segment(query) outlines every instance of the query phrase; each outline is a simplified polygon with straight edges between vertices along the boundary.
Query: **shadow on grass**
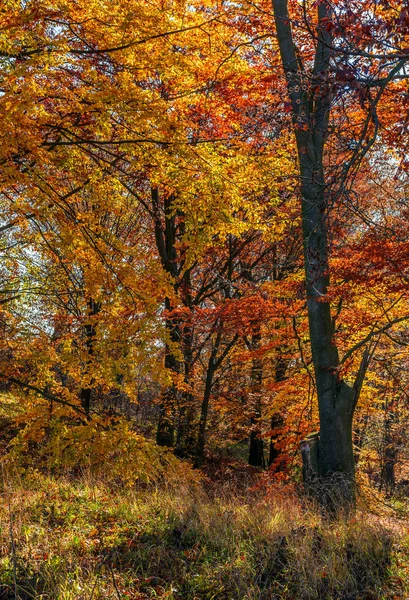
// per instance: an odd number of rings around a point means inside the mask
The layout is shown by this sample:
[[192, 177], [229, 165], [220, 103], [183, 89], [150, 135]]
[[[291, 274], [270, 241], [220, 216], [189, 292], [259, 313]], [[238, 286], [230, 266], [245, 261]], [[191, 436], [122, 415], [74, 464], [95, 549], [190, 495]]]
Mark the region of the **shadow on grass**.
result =
[[[202, 493], [194, 495], [165, 492], [154, 496], [145, 491], [144, 495], [121, 499], [122, 504], [113, 502], [107, 506], [80, 502], [70, 508], [76, 513], [83, 511], [84, 526], [92, 527], [79, 544], [74, 535], [64, 551], [56, 549], [52, 555], [37, 559], [3, 561], [0, 576], [0, 600], [15, 600], [14, 571], [20, 600], [35, 598], [46, 600], [93, 600], [130, 598], [137, 600], [162, 597], [172, 600], [373, 600], [393, 598], [394, 594], [390, 593], [393, 549], [391, 536], [386, 531], [355, 519], [328, 523], [317, 514], [303, 512], [289, 500], [276, 505], [249, 498], [227, 497], [217, 499]], [[54, 539], [70, 531], [70, 513], [64, 504], [66, 512], [48, 511], [44, 525], [49, 536]], [[32, 520], [38, 519], [37, 512], [33, 509]]]

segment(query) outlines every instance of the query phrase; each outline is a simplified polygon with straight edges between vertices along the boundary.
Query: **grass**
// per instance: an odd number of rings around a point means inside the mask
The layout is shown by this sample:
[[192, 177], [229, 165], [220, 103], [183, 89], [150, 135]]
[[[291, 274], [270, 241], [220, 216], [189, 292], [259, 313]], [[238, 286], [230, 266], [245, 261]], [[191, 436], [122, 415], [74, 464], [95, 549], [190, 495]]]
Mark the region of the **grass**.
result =
[[158, 598], [196, 600], [344, 599], [348, 600], [409, 598], [409, 536], [399, 533], [392, 534], [365, 515], [348, 521], [328, 524], [317, 514], [304, 508], [294, 494], [278, 489], [269, 493], [236, 489], [219, 484], [186, 486], [183, 482], [127, 489], [106, 480], [85, 475], [79, 477], [49, 476], [33, 469], [23, 475], [3, 478], [2, 502], [0, 508], [0, 598], [63, 600], [134, 599]]

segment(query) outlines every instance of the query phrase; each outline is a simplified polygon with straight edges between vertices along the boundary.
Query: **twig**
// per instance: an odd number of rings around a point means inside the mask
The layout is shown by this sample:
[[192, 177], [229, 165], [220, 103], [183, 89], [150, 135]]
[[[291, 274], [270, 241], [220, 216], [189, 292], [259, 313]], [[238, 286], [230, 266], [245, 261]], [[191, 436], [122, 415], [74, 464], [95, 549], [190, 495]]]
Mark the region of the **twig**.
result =
[[118, 600], [121, 600], [121, 595], [116, 582], [114, 573], [112, 565], [109, 559], [108, 564], [109, 568], [111, 572], [112, 579], [113, 585], [117, 594], [118, 598]]

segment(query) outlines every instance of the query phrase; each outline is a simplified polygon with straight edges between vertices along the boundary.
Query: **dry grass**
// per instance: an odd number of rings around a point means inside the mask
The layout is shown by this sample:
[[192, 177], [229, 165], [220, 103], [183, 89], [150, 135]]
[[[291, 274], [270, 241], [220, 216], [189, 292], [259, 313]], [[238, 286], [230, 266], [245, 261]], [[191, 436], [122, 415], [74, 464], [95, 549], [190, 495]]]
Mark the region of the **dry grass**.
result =
[[207, 493], [204, 486], [188, 487], [181, 482], [170, 486], [124, 489], [105, 480], [85, 475], [76, 478], [48, 476], [34, 470], [22, 476], [3, 477], [0, 543], [0, 598], [63, 600], [133, 599], [158, 598], [195, 600], [230, 599], [244, 600], [297, 599], [392, 599], [409, 597], [409, 538], [394, 538], [376, 522], [373, 527], [367, 518], [328, 524], [315, 513], [304, 510], [294, 495], [278, 490], [266, 497], [261, 492], [233, 493], [225, 486]]

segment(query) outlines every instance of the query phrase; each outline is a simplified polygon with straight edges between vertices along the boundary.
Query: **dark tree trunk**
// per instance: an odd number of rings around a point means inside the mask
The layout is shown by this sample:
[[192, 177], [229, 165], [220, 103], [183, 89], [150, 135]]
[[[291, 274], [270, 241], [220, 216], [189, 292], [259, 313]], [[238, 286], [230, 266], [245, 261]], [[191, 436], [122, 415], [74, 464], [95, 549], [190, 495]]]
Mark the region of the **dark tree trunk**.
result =
[[272, 0], [281, 57], [287, 81], [289, 98], [291, 103], [300, 170], [302, 205], [302, 219], [307, 303], [310, 337], [320, 418], [320, 438], [318, 448], [318, 462], [321, 489], [318, 496], [324, 507], [332, 513], [355, 505], [354, 458], [352, 440], [352, 420], [360, 385], [353, 389], [339, 378], [339, 357], [334, 341], [334, 325], [331, 317], [330, 304], [326, 299], [329, 282], [328, 241], [327, 237], [328, 199], [323, 164], [323, 157], [331, 105], [331, 91], [327, 80], [330, 67], [332, 41], [331, 30], [326, 26], [331, 16], [331, 6], [327, 0], [318, 3], [318, 18], [317, 43], [314, 64], [311, 75], [312, 83], [310, 87], [306, 82], [293, 38], [287, 0]]
[[[152, 211], [154, 222], [156, 246], [163, 268], [174, 280], [175, 291], [177, 291], [177, 281], [179, 273], [179, 267], [177, 258], [176, 243], [177, 228], [175, 215], [172, 211], [172, 203], [174, 199], [172, 195], [163, 197], [163, 206], [162, 206], [158, 188], [151, 188]], [[175, 422], [175, 414], [178, 392], [175, 385], [171, 384], [167, 390], [162, 394], [156, 437], [159, 446], [174, 446]], [[167, 316], [165, 324], [168, 341], [165, 350], [165, 367], [177, 375], [181, 372], [181, 365], [175, 354], [175, 350], [180, 344], [180, 329], [177, 319]], [[165, 298], [165, 309], [168, 315], [172, 308], [170, 298]]]
[[383, 461], [381, 472], [381, 479], [380, 490], [385, 490], [387, 496], [390, 496], [394, 494], [396, 483], [395, 470], [397, 462], [398, 453], [392, 445], [388, 445], [384, 450]]
[[[180, 394], [180, 400], [178, 408], [178, 422], [175, 454], [182, 458], [189, 458], [194, 456], [196, 439], [195, 424], [195, 400], [192, 388]], [[183, 355], [184, 381], [185, 385], [189, 388], [191, 387], [193, 364], [193, 318], [185, 320], [182, 329], [182, 338], [181, 343]], [[180, 295], [183, 305], [189, 309], [192, 316], [191, 272], [188, 268], [184, 274], [180, 288]]]
[[[251, 371], [250, 399], [251, 409], [251, 425], [250, 442], [248, 464], [257, 467], [265, 467], [264, 449], [264, 445], [261, 428], [261, 414], [262, 372], [263, 368], [262, 361], [259, 357], [253, 357]], [[251, 345], [251, 349], [256, 352], [259, 349], [261, 338], [259, 331], [252, 336]]]
[[200, 467], [203, 463], [206, 438], [206, 431], [209, 408], [214, 376], [217, 370], [221, 365], [238, 339], [237, 334], [228, 342], [219, 354], [220, 346], [223, 338], [223, 334], [220, 328], [217, 334], [213, 344], [207, 367], [205, 386], [201, 408], [199, 424], [198, 437], [197, 437], [195, 466]]
[[206, 376], [205, 386], [200, 416], [198, 435], [196, 449], [195, 467], [200, 467], [203, 463], [206, 438], [206, 430], [209, 406], [215, 370], [215, 352], [213, 350], [209, 360]]
[[[96, 332], [96, 328], [93, 319], [101, 310], [101, 304], [91, 299], [88, 302], [88, 317], [92, 320], [84, 325], [85, 343], [88, 356], [85, 369], [85, 373], [88, 377], [91, 366], [91, 359], [94, 353], [94, 347]], [[80, 392], [80, 399], [81, 405], [88, 419], [90, 416], [92, 385], [92, 377], [91, 379], [91, 385], [82, 388]]]
[[319, 481], [319, 433], [315, 433], [308, 436], [301, 443], [301, 451], [303, 472], [302, 472], [304, 485], [306, 493], [311, 499], [315, 499], [317, 491], [317, 484]]
[[306, 147], [306, 154], [300, 153], [300, 158], [303, 228], [307, 302], [310, 337], [318, 400], [320, 423], [320, 435], [318, 452], [319, 472], [321, 480], [321, 488], [319, 495], [324, 505], [332, 512], [342, 507], [354, 506], [355, 502], [355, 467], [352, 438], [352, 420], [356, 402], [356, 391], [339, 378], [338, 373], [339, 361], [338, 352], [333, 339], [334, 329], [329, 302], [325, 300], [329, 284], [328, 247], [326, 224], [324, 185], [321, 159], [317, 162], [311, 161], [309, 153], [316, 153], [314, 137], [297, 135], [300, 149]]
[[264, 447], [263, 440], [259, 432], [255, 431], [251, 431], [250, 438], [250, 442], [249, 457], [248, 461], [249, 465], [257, 467], [265, 468]]
[[[191, 269], [187, 268], [183, 273], [184, 259], [183, 252], [177, 250], [177, 240], [183, 237], [185, 231], [183, 215], [179, 212], [176, 214], [172, 206], [174, 199], [172, 195], [164, 196], [162, 207], [158, 188], [152, 188], [151, 193], [156, 245], [164, 270], [172, 277], [174, 292], [178, 294], [183, 305], [191, 310], [192, 306], [191, 287]], [[171, 385], [164, 393], [161, 402], [156, 439], [158, 444], [164, 446], [174, 446], [176, 430], [176, 442], [175, 453], [182, 457], [191, 456], [195, 445], [194, 436], [194, 398], [192, 393], [177, 390], [175, 385]], [[166, 321], [167, 336], [170, 342], [166, 347], [165, 358], [165, 367], [177, 375], [183, 374], [185, 384], [189, 387], [193, 361], [192, 342], [192, 322], [182, 324], [179, 319], [168, 317]], [[168, 297], [165, 301], [165, 308], [167, 313], [171, 312], [172, 306]], [[177, 359], [174, 352], [179, 348], [184, 360]]]
[[160, 409], [157, 428], [156, 437], [156, 442], [159, 446], [172, 447], [174, 444], [174, 426], [171, 414], [170, 404], [171, 406], [172, 399], [169, 395], [169, 390], [163, 395], [163, 400], [160, 406], [159, 411]]
[[394, 411], [393, 403], [385, 403], [385, 414], [381, 456], [381, 465], [380, 490], [384, 490], [387, 496], [391, 496], [395, 489], [396, 483], [395, 474], [395, 470], [398, 457], [398, 446], [393, 434], [393, 426], [396, 417]]
[[[190, 458], [194, 456], [196, 443], [195, 418], [195, 399], [193, 391], [183, 391], [179, 396], [178, 410], [177, 431], [175, 450], [175, 454], [181, 458]], [[190, 386], [191, 376], [191, 366], [192, 368], [191, 354], [191, 353], [184, 351], [185, 384]]]
[[[272, 464], [275, 465], [275, 471], [279, 471], [282, 469], [282, 465], [278, 461], [281, 455], [281, 451], [278, 447], [278, 437], [277, 433], [272, 433], [270, 438], [269, 459], [268, 463], [270, 468]], [[275, 371], [275, 381], [280, 382], [284, 380], [287, 366], [287, 361], [280, 354], [276, 360]], [[271, 423], [271, 431], [279, 430], [283, 425], [284, 421], [282, 416], [279, 412], [272, 414]]]
[[91, 395], [92, 389], [90, 388], [82, 388], [80, 393], [80, 397], [81, 405], [88, 418], [89, 418], [90, 414], [90, 409]]
[[[194, 394], [190, 391], [184, 391], [180, 396], [178, 411], [177, 433], [175, 449], [175, 454], [181, 458], [190, 458], [194, 456], [195, 452], [196, 439], [195, 430], [195, 401]], [[185, 360], [184, 364], [185, 370], [185, 382], [188, 386], [191, 378], [190, 368], [191, 366], [191, 361], [185, 353]]]
[[177, 432], [177, 436], [175, 448], [175, 454], [181, 458], [190, 458], [194, 456], [195, 452], [196, 439], [195, 430], [195, 421], [194, 398], [193, 394], [189, 393], [183, 393], [181, 402], [184, 404], [179, 409], [179, 414]]
[[[160, 408], [156, 437], [157, 445], [171, 447], [174, 445], [175, 430], [174, 417], [177, 402], [178, 390], [174, 384], [171, 384], [164, 392], [161, 399]], [[167, 344], [165, 351], [165, 358], [164, 362], [165, 368], [176, 374], [180, 372], [181, 367], [180, 363], [174, 355], [174, 349]], [[174, 320], [167, 318], [165, 323], [168, 337], [172, 345], [180, 343], [180, 333], [178, 325]], [[170, 311], [170, 302], [166, 297], [165, 302], [165, 309]]]

